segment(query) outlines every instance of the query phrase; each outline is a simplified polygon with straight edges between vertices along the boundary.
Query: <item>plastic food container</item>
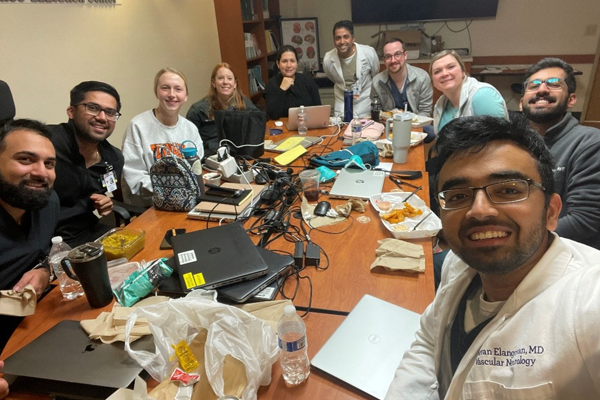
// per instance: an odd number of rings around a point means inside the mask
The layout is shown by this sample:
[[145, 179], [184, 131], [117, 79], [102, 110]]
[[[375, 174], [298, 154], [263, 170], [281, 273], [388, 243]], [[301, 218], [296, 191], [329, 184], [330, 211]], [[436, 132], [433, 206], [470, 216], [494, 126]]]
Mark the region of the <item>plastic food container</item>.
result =
[[145, 242], [145, 231], [140, 229], [126, 228], [116, 228], [112, 229], [95, 241], [103, 244], [105, 255], [107, 260], [113, 260], [123, 257], [129, 260], [142, 249], [144, 248]]

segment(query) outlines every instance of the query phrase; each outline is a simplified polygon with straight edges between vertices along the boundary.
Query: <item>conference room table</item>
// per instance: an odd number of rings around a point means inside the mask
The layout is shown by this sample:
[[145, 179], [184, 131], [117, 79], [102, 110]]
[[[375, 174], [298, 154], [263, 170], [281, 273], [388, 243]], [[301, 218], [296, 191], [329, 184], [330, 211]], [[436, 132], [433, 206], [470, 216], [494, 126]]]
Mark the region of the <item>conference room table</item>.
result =
[[[283, 292], [288, 296], [296, 292], [293, 302], [299, 310], [304, 311], [310, 305], [310, 312], [303, 318], [306, 324], [309, 356], [313, 357], [362, 297], [368, 294], [421, 314], [433, 300], [434, 292], [432, 249], [432, 238], [411, 239], [410, 242], [423, 246], [426, 264], [425, 273], [386, 271], [379, 267], [371, 271], [378, 240], [393, 237], [383, 224], [374, 208], [368, 203], [364, 214], [353, 211], [347, 221], [310, 231], [310, 241], [320, 246], [327, 255], [328, 261], [321, 253], [320, 268], [306, 267], [298, 274], [310, 278], [311, 286], [306, 279], [300, 279], [296, 290], [296, 280], [293, 276], [286, 280]], [[39, 304], [35, 314], [24, 319], [11, 338], [2, 354], [2, 359], [11, 355], [61, 320], [69, 319], [74, 320], [91, 319], [103, 311], [110, 311], [112, 305], [97, 309], [91, 309], [84, 297], [69, 302], [63, 299], [58, 288], [53, 288]], [[297, 388], [287, 388], [282, 380], [280, 365], [276, 362], [273, 366], [271, 385], [259, 388], [258, 399], [367, 399], [371, 397], [356, 389], [314, 370], [308, 380]], [[133, 262], [173, 256], [172, 250], [159, 250], [160, 245], [166, 231], [173, 228], [184, 228], [187, 232], [214, 227], [217, 223], [190, 219], [183, 213], [162, 211], [151, 208], [132, 221], [129, 227], [145, 229], [145, 248], [133, 257]], [[428, 177], [425, 171], [425, 153], [423, 144], [411, 147], [406, 164], [394, 164], [392, 170], [422, 171], [422, 178], [408, 182], [423, 187], [417, 195], [429, 204], [429, 190]], [[308, 153], [320, 153], [340, 149], [342, 145], [342, 135], [336, 127], [308, 131], [310, 136], [324, 136], [323, 143], [311, 147]], [[269, 244], [267, 249], [292, 252], [294, 244], [281, 238]], [[305, 156], [296, 160], [288, 166], [296, 173], [307, 167], [308, 162]], [[8, 398], [21, 399], [40, 399], [48, 397], [20, 392], [11, 392]], [[275, 128], [273, 121], [269, 121], [267, 127], [267, 139], [279, 140], [295, 133], [282, 128], [285, 133], [269, 138], [269, 128]], [[394, 183], [386, 178], [383, 192], [398, 190]], [[320, 200], [329, 200], [333, 205], [344, 204], [347, 200], [329, 199], [322, 194]], [[267, 151], [263, 157], [274, 157], [278, 155]], [[367, 217], [368, 222], [359, 222], [360, 217]], [[411, 187], [405, 187], [403, 191], [413, 191]], [[380, 160], [392, 163], [392, 158]], [[276, 298], [284, 299], [280, 291]]]

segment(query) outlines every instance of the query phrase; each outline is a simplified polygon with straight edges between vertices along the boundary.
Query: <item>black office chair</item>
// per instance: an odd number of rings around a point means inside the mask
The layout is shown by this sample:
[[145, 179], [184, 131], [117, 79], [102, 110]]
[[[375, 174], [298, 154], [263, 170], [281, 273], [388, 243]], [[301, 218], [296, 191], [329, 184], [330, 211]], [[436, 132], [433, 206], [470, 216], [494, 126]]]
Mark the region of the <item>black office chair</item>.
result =
[[10, 88], [6, 82], [0, 80], [0, 125], [6, 121], [14, 119], [16, 114], [16, 110], [13, 97]]

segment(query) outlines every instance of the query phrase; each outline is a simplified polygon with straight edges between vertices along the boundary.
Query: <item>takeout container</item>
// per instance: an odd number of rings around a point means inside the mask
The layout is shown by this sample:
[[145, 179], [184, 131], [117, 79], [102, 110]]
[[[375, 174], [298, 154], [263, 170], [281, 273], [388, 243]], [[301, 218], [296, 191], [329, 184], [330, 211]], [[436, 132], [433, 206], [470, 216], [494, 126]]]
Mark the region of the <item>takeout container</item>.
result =
[[[427, 134], [423, 132], [419, 132], [411, 131], [411, 134], [410, 147], [413, 147], [418, 145], [422, 143], [427, 136]], [[384, 148], [384, 144], [388, 144], [392, 145], [392, 141], [385, 138], [377, 140], [374, 143], [380, 151]]]
[[101, 243], [104, 248], [104, 252], [107, 260], [113, 260], [123, 257], [128, 260], [144, 248], [145, 242], [145, 231], [141, 229], [126, 228], [113, 228], [95, 241]]
[[[415, 194], [407, 201], [410, 205], [421, 210], [422, 214], [411, 218], [407, 218], [402, 222], [396, 224], [392, 224], [382, 218], [381, 220], [384, 225], [392, 234], [396, 239], [410, 239], [431, 237], [436, 235], [442, 227], [441, 221], [433, 212], [418, 226], [416, 230], [411, 230], [431, 211], [422, 199]], [[389, 192], [370, 196], [370, 202], [375, 209], [382, 215], [388, 213], [383, 211], [378, 207], [378, 203], [382, 201], [388, 201], [392, 203], [392, 209], [404, 209], [403, 200], [411, 194], [410, 192]], [[407, 230], [398, 230], [401, 228]]]

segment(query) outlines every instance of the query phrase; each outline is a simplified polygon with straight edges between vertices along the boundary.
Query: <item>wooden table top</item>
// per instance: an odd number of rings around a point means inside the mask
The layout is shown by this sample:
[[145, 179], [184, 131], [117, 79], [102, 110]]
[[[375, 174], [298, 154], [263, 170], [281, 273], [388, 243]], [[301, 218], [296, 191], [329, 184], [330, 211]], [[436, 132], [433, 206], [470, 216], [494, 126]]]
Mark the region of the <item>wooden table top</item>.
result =
[[[434, 296], [431, 238], [410, 241], [423, 246], [426, 259], [426, 273], [387, 272], [382, 270], [371, 271], [369, 267], [374, 260], [378, 239], [392, 237], [391, 233], [386, 230], [372, 206], [367, 205], [365, 216], [370, 218], [370, 223], [360, 223], [355, 220], [360, 214], [352, 214], [354, 220], [351, 225], [344, 223], [328, 226], [311, 232], [310, 236], [312, 241], [322, 247], [329, 257], [329, 267], [324, 271], [309, 266], [299, 274], [309, 276], [312, 282], [312, 307], [325, 312], [311, 312], [304, 319], [307, 327], [310, 357], [314, 356], [343, 320], [344, 316], [334, 314], [349, 312], [366, 293], [420, 313], [430, 304]], [[91, 309], [83, 297], [70, 302], [63, 299], [56, 287], [39, 303], [35, 315], [26, 318], [14, 333], [2, 354], [2, 358], [6, 358], [31, 341], [59, 321], [65, 319], [81, 320], [95, 317], [102, 311], [110, 310], [112, 305], [99, 309]], [[172, 250], [159, 250], [166, 229], [185, 228], [188, 232], [215, 226], [216, 223], [185, 218], [187, 214], [155, 210], [151, 208], [128, 225], [133, 228], [143, 228], [146, 232], [145, 248], [131, 260], [137, 261], [173, 256]], [[335, 381], [313, 370], [307, 383], [292, 389], [285, 387], [278, 362], [273, 367], [272, 384], [259, 390], [259, 399], [313, 399], [322, 398], [361, 399], [369, 397], [353, 388]], [[410, 149], [407, 164], [394, 165], [394, 170], [424, 170], [425, 155], [422, 144]], [[308, 307], [310, 290], [306, 280], [301, 280], [294, 303], [298, 307]], [[428, 203], [428, 178], [425, 172], [422, 179], [410, 182], [425, 187], [418, 195]], [[281, 238], [269, 245], [269, 249], [291, 250], [294, 245]], [[324, 147], [329, 149], [339, 149], [342, 143], [335, 137], [326, 140]], [[319, 130], [310, 130], [309, 135], [333, 135], [336, 131], [335, 127]], [[21, 393], [11, 393], [8, 398], [21, 399], [33, 399], [46, 397]], [[296, 280], [289, 277], [285, 287], [286, 295], [292, 294]], [[306, 164], [306, 160], [298, 159], [292, 164], [295, 174]], [[387, 179], [383, 191], [390, 191], [397, 187]], [[283, 126], [284, 134], [276, 136], [276, 140], [291, 135]], [[310, 151], [320, 151], [323, 147], [315, 146]], [[345, 200], [330, 200], [335, 205]], [[321, 266], [325, 266], [326, 260], [322, 255]], [[277, 154], [266, 152], [264, 158]], [[275, 127], [271, 120], [266, 128]], [[390, 158], [381, 162], [393, 162]], [[331, 234], [345, 229], [343, 233]]]

